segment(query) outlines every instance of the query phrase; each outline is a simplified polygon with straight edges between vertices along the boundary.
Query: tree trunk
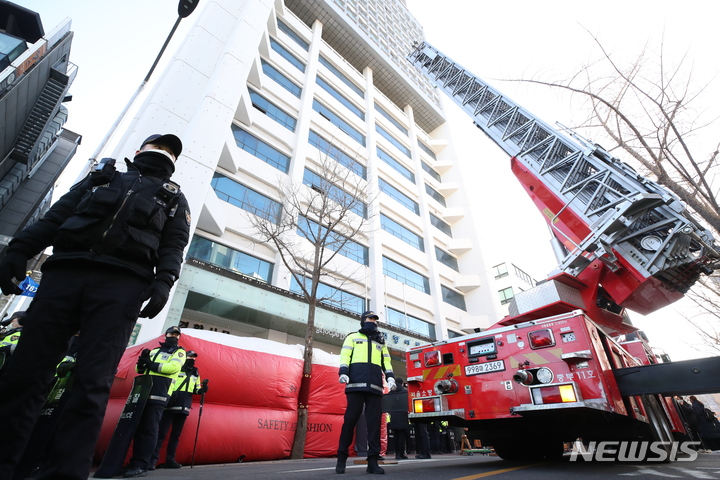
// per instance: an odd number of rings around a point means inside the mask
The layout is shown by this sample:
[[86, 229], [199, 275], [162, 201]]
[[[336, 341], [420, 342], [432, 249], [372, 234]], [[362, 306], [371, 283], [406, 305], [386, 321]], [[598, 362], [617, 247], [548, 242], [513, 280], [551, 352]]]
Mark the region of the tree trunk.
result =
[[303, 360], [303, 375], [298, 396], [298, 409], [296, 427], [290, 459], [302, 459], [304, 456], [308, 424], [308, 408], [312, 369], [313, 345], [313, 340], [315, 309], [315, 304], [309, 303], [308, 313]]

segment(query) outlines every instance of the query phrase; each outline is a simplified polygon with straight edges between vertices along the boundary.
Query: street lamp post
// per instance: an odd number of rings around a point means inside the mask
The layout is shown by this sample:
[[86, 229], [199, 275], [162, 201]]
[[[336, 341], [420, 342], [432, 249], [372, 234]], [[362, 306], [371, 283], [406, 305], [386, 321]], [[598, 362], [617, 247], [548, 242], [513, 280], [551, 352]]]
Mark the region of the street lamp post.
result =
[[117, 128], [124, 118], [130, 108], [149, 80], [152, 74], [171, 39], [178, 27], [182, 19], [188, 17], [197, 7], [199, 0], [180, 0], [178, 6], [178, 17], [149, 71], [127, 104], [113, 124], [92, 156], [88, 159], [88, 166], [91, 168], [97, 162], [97, 158], [101, 153], [115, 132]]

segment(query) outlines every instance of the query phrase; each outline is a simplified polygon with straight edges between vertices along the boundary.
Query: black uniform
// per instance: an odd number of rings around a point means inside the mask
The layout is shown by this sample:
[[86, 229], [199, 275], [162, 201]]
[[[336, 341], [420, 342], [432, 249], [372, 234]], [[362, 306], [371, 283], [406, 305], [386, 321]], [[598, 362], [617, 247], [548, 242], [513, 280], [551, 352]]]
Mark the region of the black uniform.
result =
[[403, 379], [397, 379], [397, 386], [396, 390], [387, 394], [388, 397], [393, 397], [398, 399], [398, 406], [404, 406], [404, 409], [394, 409], [389, 412], [390, 416], [390, 420], [387, 427], [392, 430], [394, 442], [393, 449], [396, 459], [407, 459], [406, 453], [407, 441], [407, 436], [409, 428], [407, 406], [408, 392], [403, 383]]
[[[0, 281], [4, 293], [9, 293], [10, 279], [23, 269], [27, 260], [52, 245], [54, 254], [42, 265], [43, 276], [40, 287], [27, 312], [28, 319], [10, 367], [0, 381], [0, 418], [6, 419], [0, 441], [0, 480], [9, 480], [32, 431], [58, 364], [66, 353], [69, 339], [80, 330], [74, 385], [54, 438], [49, 441], [48, 468], [42, 471], [38, 479], [87, 479], [102, 423], [114, 374], [139, 314], [153, 318], [161, 310], [179, 273], [183, 251], [189, 239], [190, 214], [184, 196], [167, 184], [175, 166], [170, 158], [155, 152], [141, 151], [128, 166], [128, 173], [119, 173], [110, 168], [89, 175], [55, 203], [43, 218], [26, 228], [12, 240], [0, 265]], [[150, 298], [150, 302], [141, 313], [142, 300]]]

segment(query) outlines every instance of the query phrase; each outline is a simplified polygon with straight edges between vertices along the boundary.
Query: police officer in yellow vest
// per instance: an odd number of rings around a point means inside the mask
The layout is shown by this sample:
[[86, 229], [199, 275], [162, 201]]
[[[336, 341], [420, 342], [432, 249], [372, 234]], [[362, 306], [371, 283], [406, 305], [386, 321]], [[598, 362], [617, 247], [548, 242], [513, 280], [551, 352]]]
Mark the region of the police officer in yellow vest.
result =
[[186, 352], [178, 343], [181, 333], [180, 327], [174, 326], [166, 329], [165, 340], [159, 347], [152, 350], [145, 349], [139, 357], [136, 367], [136, 371], [141, 374], [153, 376], [153, 385], [133, 439], [133, 455], [123, 475], [125, 478], [145, 476], [149, 467], [151, 458], [156, 446], [159, 424], [165, 407], [170, 397], [170, 390], [174, 376], [180, 371], [186, 360]]
[[380, 454], [380, 436], [382, 412], [383, 384], [383, 373], [385, 374], [390, 391], [396, 387], [388, 350], [383, 335], [377, 328], [378, 316], [372, 310], [362, 313], [360, 330], [347, 336], [342, 347], [340, 359], [339, 382], [346, 385], [347, 406], [341, 431], [337, 456], [336, 474], [345, 473], [345, 464], [348, 457], [348, 450], [353, 438], [355, 428], [364, 406], [367, 424], [368, 442], [368, 462], [367, 473], [384, 474], [384, 469], [378, 466], [378, 458]]
[[5, 329], [0, 334], [0, 375], [2, 374], [11, 360], [11, 357], [14, 352], [20, 338], [22, 331], [23, 321], [25, 317], [25, 311], [18, 311], [13, 313], [9, 319], [9, 323]]
[[178, 443], [192, 406], [192, 395], [199, 395], [208, 391], [207, 383], [202, 386], [199, 371], [196, 364], [197, 353], [189, 349], [186, 354], [186, 361], [182, 368], [173, 378], [171, 389], [171, 397], [164, 411], [160, 422], [155, 450], [151, 458], [149, 468], [153, 469], [159, 458], [162, 445], [169, 431], [171, 432], [166, 451], [166, 459], [161, 468], [172, 469], [183, 467], [175, 460]]

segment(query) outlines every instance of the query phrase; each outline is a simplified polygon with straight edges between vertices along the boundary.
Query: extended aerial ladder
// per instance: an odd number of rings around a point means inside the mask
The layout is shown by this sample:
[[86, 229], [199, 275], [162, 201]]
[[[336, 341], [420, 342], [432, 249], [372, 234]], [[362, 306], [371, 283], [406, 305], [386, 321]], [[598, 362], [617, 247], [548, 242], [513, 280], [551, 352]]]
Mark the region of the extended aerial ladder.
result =
[[[545, 218], [556, 239], [554, 249], [560, 260], [558, 271], [586, 283], [602, 284], [602, 291], [595, 292], [595, 301], [607, 303], [605, 310], [620, 314], [621, 306], [645, 315], [680, 299], [702, 274], [708, 275], [718, 268], [720, 252], [711, 233], [695, 220], [677, 196], [658, 184], [637, 174], [631, 167], [614, 157], [601, 147], [573, 133], [571, 139], [545, 123], [427, 43], [416, 45], [408, 58], [433, 80], [459, 106], [473, 118], [475, 124], [511, 157], [513, 171]], [[608, 325], [623, 330], [617, 318], [609, 317]]]
[[[553, 248], [560, 264], [542, 285], [514, 297], [509, 316], [497, 324], [506, 326], [543, 318], [580, 308], [610, 335], [628, 334], [635, 331], [625, 309], [646, 315], [679, 300], [702, 275], [709, 275], [720, 267], [720, 249], [711, 232], [700, 224], [677, 196], [662, 186], [636, 173], [634, 169], [595, 144], [570, 131], [567, 136], [544, 122], [429, 44], [416, 44], [408, 59], [432, 80], [449, 97], [472, 118], [477, 126], [510, 156], [512, 170], [544, 217], [553, 235]], [[646, 387], [629, 386], [620, 390], [645, 393], [661, 393], [667, 390], [667, 375], [702, 370], [719, 371], [718, 357], [685, 365], [677, 361], [672, 372], [658, 368], [633, 373], [633, 379], [648, 375]], [[698, 379], [689, 390], [697, 393], [709, 391], [707, 381]]]

